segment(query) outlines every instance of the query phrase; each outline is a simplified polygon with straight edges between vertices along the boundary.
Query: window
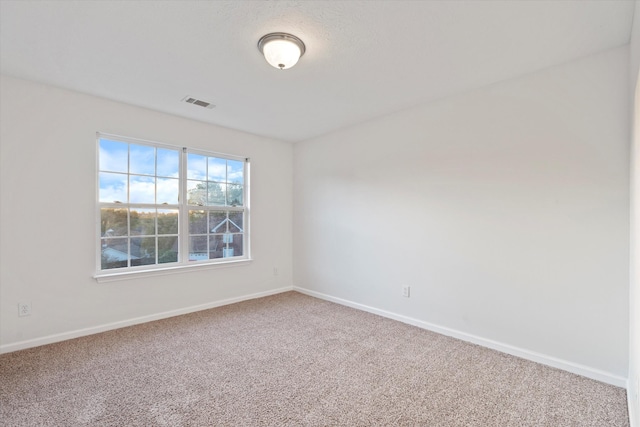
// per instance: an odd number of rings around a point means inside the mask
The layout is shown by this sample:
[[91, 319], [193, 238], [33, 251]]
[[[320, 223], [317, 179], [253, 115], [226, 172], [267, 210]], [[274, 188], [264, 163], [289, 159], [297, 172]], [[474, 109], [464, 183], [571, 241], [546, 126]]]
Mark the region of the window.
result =
[[98, 207], [99, 225], [98, 276], [119, 272], [137, 271], [198, 264], [206, 264], [248, 259], [247, 159], [120, 137], [98, 134]]

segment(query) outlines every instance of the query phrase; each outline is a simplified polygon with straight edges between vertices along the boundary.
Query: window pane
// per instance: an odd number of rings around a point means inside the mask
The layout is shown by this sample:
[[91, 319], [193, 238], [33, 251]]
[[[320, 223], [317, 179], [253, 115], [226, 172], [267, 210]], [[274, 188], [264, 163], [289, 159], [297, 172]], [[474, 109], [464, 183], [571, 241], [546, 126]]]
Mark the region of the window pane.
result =
[[195, 261], [204, 260], [208, 259], [207, 236], [196, 236], [189, 238], [189, 261]]
[[230, 206], [243, 206], [243, 186], [236, 184], [228, 184], [227, 205]]
[[226, 184], [224, 184], [209, 182], [208, 185], [208, 193], [207, 206], [225, 206], [225, 190]]
[[206, 172], [207, 168], [207, 157], [201, 155], [193, 154], [188, 154], [187, 165], [187, 178], [197, 180], [206, 180], [207, 174]]
[[155, 203], [155, 177], [138, 176], [130, 175], [130, 203]]
[[128, 213], [127, 209], [103, 208], [101, 210], [101, 237], [105, 237], [108, 238], [116, 236], [128, 236]]
[[178, 234], [179, 227], [178, 226], [178, 210], [158, 210], [157, 222], [158, 226], [158, 234]]
[[227, 160], [227, 182], [231, 183], [235, 183], [242, 184], [243, 182], [244, 166], [244, 162], [239, 161]]
[[142, 235], [156, 235], [156, 213], [155, 209], [131, 209], [130, 214], [130, 230], [131, 236]]
[[223, 252], [226, 246], [223, 241], [223, 235], [213, 235], [209, 237], [210, 248], [209, 253], [209, 259], [215, 259], [223, 257]]
[[177, 150], [173, 150], [158, 148], [157, 151], [157, 176], [178, 178], [179, 174], [179, 153]]
[[244, 252], [243, 247], [243, 234], [233, 234], [233, 243], [228, 245], [230, 246], [228, 247], [233, 248], [233, 255], [230, 256], [243, 256]]
[[108, 269], [128, 267], [128, 238], [107, 238], [102, 240], [101, 251], [101, 261], [102, 269]]
[[189, 210], [189, 234], [207, 234], [207, 216], [205, 211]]
[[161, 264], [165, 263], [178, 262], [178, 236], [167, 236], [165, 237], [158, 237], [158, 263]]
[[157, 178], [157, 204], [178, 204], [179, 200], [179, 180], [170, 178]]
[[207, 183], [202, 181], [187, 181], [187, 202], [189, 205], [204, 206], [206, 205], [207, 195]]
[[223, 233], [227, 232], [227, 212], [223, 211], [210, 211], [209, 214], [209, 233]]
[[144, 238], [131, 238], [130, 246], [131, 260], [131, 265], [133, 266], [155, 264], [156, 262], [156, 237], [146, 237]]
[[129, 173], [136, 174], [151, 175], [155, 175], [155, 147], [130, 144], [130, 166]]
[[99, 198], [100, 202], [112, 203], [116, 202], [127, 203], [127, 174], [121, 174], [100, 172], [99, 177]]
[[229, 225], [228, 232], [234, 233], [243, 232], [243, 222], [244, 212], [229, 212]]
[[208, 180], [211, 181], [222, 182], [226, 182], [226, 161], [227, 160], [213, 157], [208, 157]]
[[100, 139], [99, 156], [99, 167], [101, 171], [121, 172], [126, 173], [128, 170], [128, 144], [104, 139]]

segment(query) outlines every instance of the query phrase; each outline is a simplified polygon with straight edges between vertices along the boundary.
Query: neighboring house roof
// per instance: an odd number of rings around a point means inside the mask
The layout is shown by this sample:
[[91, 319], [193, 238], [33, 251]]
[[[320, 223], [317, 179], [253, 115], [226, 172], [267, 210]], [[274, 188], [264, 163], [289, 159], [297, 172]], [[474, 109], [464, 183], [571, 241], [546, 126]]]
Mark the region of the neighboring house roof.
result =
[[222, 225], [229, 223], [237, 229], [237, 231], [230, 228], [230, 232], [243, 232], [243, 229], [235, 223], [235, 222], [228, 218], [227, 218], [222, 221], [222, 222], [212, 229], [211, 230], [212, 233], [216, 233]]
[[143, 258], [148, 255], [146, 253], [140, 246], [135, 239], [128, 239], [122, 236], [116, 237], [113, 236], [113, 230], [108, 230], [103, 237], [107, 237], [109, 238], [102, 241], [102, 254], [108, 258], [111, 262], [120, 261], [125, 261], [129, 258], [128, 253], [130, 250], [132, 260]]
[[[129, 260], [128, 259], [128, 254], [120, 250], [108, 246], [103, 248], [102, 253], [110, 262], [125, 261]], [[132, 255], [130, 259], [138, 259], [140, 258]]]

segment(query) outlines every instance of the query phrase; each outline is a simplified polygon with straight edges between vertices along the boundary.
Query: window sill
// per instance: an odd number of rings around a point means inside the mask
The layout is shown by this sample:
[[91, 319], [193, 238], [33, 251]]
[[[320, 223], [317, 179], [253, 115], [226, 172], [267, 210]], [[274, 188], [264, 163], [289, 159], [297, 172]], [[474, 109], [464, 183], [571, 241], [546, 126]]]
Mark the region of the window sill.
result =
[[104, 283], [116, 281], [135, 279], [149, 277], [158, 276], [204, 270], [235, 267], [239, 267], [251, 263], [253, 259], [242, 259], [238, 260], [214, 263], [203, 263], [166, 267], [142, 270], [112, 273], [102, 273], [94, 275], [94, 279], [99, 283]]

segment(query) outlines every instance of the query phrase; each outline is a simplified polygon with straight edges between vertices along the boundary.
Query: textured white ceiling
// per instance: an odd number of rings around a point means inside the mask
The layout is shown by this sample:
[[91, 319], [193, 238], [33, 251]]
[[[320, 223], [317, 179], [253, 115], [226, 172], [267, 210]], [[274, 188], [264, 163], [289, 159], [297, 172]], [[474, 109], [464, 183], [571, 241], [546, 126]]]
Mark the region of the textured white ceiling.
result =
[[[0, 71], [5, 74], [38, 81], [186, 117], [288, 141], [300, 141], [411, 106], [503, 80], [628, 43], [631, 30], [634, 2], [630, 0], [567, 1], [563, 0], [374, 1], [0, 1]], [[304, 41], [308, 50], [296, 67], [282, 72], [268, 65], [255, 46], [260, 36], [273, 31], [292, 32]], [[211, 110], [180, 102], [187, 95], [213, 102], [217, 107]]]

